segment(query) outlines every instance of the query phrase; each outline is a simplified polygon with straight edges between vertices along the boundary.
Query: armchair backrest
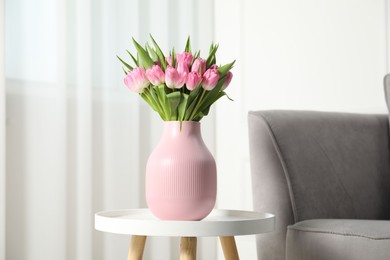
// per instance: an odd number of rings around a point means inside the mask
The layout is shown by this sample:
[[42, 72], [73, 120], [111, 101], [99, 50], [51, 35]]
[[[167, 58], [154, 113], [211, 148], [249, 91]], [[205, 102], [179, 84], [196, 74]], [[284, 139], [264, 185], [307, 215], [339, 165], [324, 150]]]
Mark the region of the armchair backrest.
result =
[[[302, 220], [320, 218], [386, 219], [390, 219], [390, 159], [388, 115], [370, 115], [343, 113], [297, 111], [258, 111], [249, 113], [249, 134], [254, 206], [256, 210], [276, 213], [276, 232], [269, 237], [267, 247], [273, 247], [275, 243], [283, 242], [285, 238], [286, 226]], [[267, 259], [280, 259], [269, 255]]]

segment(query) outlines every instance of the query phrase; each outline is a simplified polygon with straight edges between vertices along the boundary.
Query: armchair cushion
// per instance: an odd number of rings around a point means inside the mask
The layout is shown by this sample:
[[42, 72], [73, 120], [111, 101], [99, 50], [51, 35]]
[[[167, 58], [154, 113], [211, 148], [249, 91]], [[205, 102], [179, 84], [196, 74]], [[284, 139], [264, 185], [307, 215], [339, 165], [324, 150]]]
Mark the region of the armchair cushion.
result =
[[370, 220], [332, 219], [317, 219], [303, 221], [288, 227], [286, 251], [286, 260], [304, 260], [308, 259], [325, 260], [333, 259], [336, 260], [364, 260], [368, 259], [375, 260], [382, 260], [389, 259], [390, 237], [390, 221]]

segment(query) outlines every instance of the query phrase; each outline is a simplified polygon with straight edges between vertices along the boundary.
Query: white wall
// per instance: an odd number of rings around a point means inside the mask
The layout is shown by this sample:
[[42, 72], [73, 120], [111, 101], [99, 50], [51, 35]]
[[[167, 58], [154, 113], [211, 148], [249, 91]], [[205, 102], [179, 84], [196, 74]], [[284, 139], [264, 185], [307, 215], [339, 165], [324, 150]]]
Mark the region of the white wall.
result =
[[[386, 113], [382, 83], [383, 77], [387, 71], [388, 49], [388, 20], [390, 20], [387, 1], [357, 0], [275, 0], [271, 1], [261, 0], [216, 0], [215, 33], [216, 41], [220, 43], [220, 56], [224, 59], [238, 59], [234, 70], [235, 76], [228, 92], [235, 102], [224, 101], [217, 104], [217, 126], [216, 131], [219, 174], [219, 207], [224, 208], [252, 209], [247, 126], [247, 114], [249, 110], [285, 109], [339, 111], [370, 113]], [[237, 239], [242, 259], [254, 259], [254, 237]]]

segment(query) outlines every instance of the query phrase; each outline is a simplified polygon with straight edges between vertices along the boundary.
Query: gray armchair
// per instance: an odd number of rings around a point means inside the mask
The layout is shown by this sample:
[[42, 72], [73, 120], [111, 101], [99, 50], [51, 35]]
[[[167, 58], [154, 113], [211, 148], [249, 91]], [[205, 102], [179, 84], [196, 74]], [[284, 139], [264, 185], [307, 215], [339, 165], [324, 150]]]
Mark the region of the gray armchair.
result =
[[274, 213], [276, 217], [275, 233], [257, 235], [257, 246], [259, 259], [318, 260], [368, 260], [390, 260], [390, 220], [390, 201], [390, 165], [389, 124], [388, 115], [371, 115], [340, 113], [297, 111], [258, 111], [249, 113], [249, 134], [254, 206], [255, 210]]

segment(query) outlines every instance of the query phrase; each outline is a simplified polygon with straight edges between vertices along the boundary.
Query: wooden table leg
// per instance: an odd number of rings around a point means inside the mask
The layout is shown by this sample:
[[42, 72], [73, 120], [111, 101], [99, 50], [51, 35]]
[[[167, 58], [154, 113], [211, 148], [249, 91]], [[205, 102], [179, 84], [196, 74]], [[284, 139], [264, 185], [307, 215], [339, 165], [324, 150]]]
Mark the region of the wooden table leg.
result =
[[145, 244], [147, 236], [141, 236], [133, 235], [131, 239], [131, 241], [129, 250], [127, 260], [142, 260], [144, 249]]
[[196, 260], [197, 240], [197, 238], [195, 237], [183, 237], [181, 238], [180, 247], [180, 260]]
[[224, 254], [226, 260], [239, 260], [239, 257], [236, 245], [235, 240], [233, 236], [228, 236], [224, 237], [220, 237], [220, 240]]

